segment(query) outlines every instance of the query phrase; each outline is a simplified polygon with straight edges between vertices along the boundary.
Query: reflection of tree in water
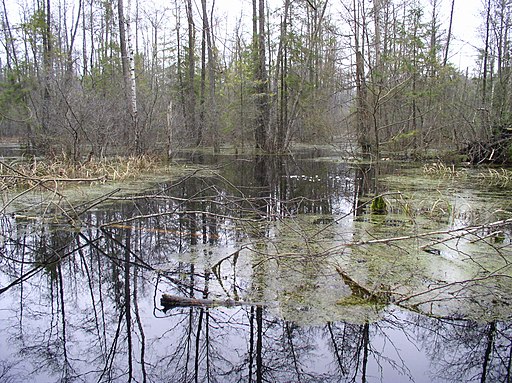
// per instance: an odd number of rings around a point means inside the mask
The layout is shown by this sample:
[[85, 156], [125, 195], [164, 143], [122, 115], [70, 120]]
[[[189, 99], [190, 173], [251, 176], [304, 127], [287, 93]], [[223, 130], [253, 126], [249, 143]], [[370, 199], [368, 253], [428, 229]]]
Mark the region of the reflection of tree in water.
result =
[[[368, 381], [369, 365], [382, 364], [407, 372], [400, 359], [393, 361], [392, 352], [374, 347], [375, 340], [386, 336], [386, 322], [359, 324], [331, 322], [323, 326], [301, 327], [273, 316], [262, 306], [245, 306], [231, 309], [215, 308], [175, 308], [160, 320], [147, 317], [155, 274], [148, 270], [149, 254], [144, 248], [153, 241], [144, 233], [136, 230], [112, 229], [107, 231], [114, 241], [105, 241], [107, 233], [90, 229], [87, 233], [56, 232], [52, 236], [43, 231], [39, 236], [20, 237], [19, 241], [37, 244], [31, 248], [17, 246], [10, 248], [10, 258], [24, 257], [41, 263], [43, 251], [49, 257], [58, 250], [62, 260], [54, 265], [54, 271], [43, 272], [48, 277], [25, 281], [19, 286], [24, 286], [22, 334], [17, 335], [19, 349], [40, 367], [40, 372], [87, 379], [93, 375], [102, 381], [127, 381], [130, 375], [138, 381], [254, 381], [300, 381], [305, 382]], [[410, 334], [415, 331], [431, 353], [433, 363], [447, 381], [456, 381], [464, 370], [468, 379], [486, 375], [482, 381], [506, 381], [510, 357], [510, 326], [500, 322], [483, 326], [471, 322], [424, 319], [423, 330], [412, 330], [410, 322], [393, 323]], [[215, 281], [205, 270], [190, 264], [188, 270], [182, 264], [158, 278], [172, 277], [165, 290], [181, 282], [181, 294], [208, 298]], [[36, 288], [47, 293], [47, 299], [42, 302], [30, 294]], [[267, 270], [258, 267], [260, 282], [265, 283]], [[318, 370], [318, 355], [322, 355], [323, 364]], [[41, 315], [46, 305], [48, 310], [41, 323]]]
[[473, 321], [457, 320], [436, 320], [420, 317], [417, 329], [419, 339], [424, 345], [426, 351], [432, 361], [434, 376], [450, 381], [509, 382], [512, 377], [512, 325], [507, 322], [478, 323]]
[[[458, 382], [461, 376], [478, 381], [508, 381], [510, 373], [511, 331], [508, 323], [477, 324], [463, 321], [429, 319], [411, 314], [415, 322], [404, 320], [352, 323], [332, 321], [319, 325], [302, 326], [282, 319], [284, 300], [275, 299], [273, 280], [279, 279], [287, 283], [287, 291], [314, 289], [325, 280], [324, 264], [317, 259], [269, 260], [270, 248], [277, 245], [264, 241], [273, 220], [303, 212], [315, 214], [333, 214], [338, 199], [352, 200], [355, 188], [364, 196], [366, 187], [335, 184], [333, 178], [303, 180], [300, 173], [326, 172], [313, 163], [305, 170], [276, 158], [252, 163], [244, 161], [230, 180], [202, 176], [182, 183], [160, 184], [152, 197], [136, 196], [117, 201], [114, 208], [91, 210], [81, 219], [89, 224], [77, 230], [50, 229], [46, 224], [29, 224], [7, 216], [2, 216], [2, 302], [12, 300], [9, 317], [2, 325], [2, 331], [25, 360], [23, 365], [15, 365], [13, 355], [2, 353], [0, 367], [5, 366], [5, 380], [18, 374], [21, 382], [48, 375], [58, 380], [121, 382], [129, 381], [238, 382], [292, 381], [297, 382], [364, 382], [393, 371], [410, 376], [402, 350], [389, 339], [389, 332], [400, 331], [411, 343], [408, 347], [419, 347], [428, 352], [439, 377]], [[158, 300], [163, 292], [185, 297], [212, 299], [250, 297], [253, 304], [233, 307], [197, 307], [175, 308], [163, 313]], [[216, 253], [219, 242], [230, 248], [236, 256]], [[309, 302], [289, 306], [293, 310], [311, 310]], [[336, 176], [345, 180], [347, 169], [337, 169]], [[226, 258], [217, 275], [213, 265]], [[312, 192], [308, 198], [298, 198], [308, 187]], [[292, 270], [299, 275], [286, 280], [285, 273]], [[245, 176], [253, 182], [251, 188], [242, 185]], [[249, 260], [241, 254], [250, 247], [252, 254]]]

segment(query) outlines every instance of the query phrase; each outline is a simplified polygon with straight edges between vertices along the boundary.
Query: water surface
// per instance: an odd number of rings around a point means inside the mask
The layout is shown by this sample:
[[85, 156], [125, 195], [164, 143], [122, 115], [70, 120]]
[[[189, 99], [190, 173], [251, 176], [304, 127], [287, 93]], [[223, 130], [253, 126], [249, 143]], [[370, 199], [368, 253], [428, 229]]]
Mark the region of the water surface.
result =
[[[478, 170], [465, 170], [456, 177], [426, 175], [420, 167], [391, 161], [378, 168], [350, 163], [331, 151], [317, 150], [283, 157], [185, 155], [181, 162], [195, 163], [193, 172], [179, 178], [165, 177], [165, 172], [137, 186], [103, 186], [93, 195], [105, 195], [103, 203], [78, 205], [84, 190], [68, 190], [65, 197], [41, 191], [11, 204], [1, 217], [0, 298], [0, 382], [48, 382], [71, 381], [96, 382], [288, 382], [510, 382], [512, 328], [510, 320], [510, 224], [481, 227], [477, 225], [511, 218], [507, 191], [478, 181]], [[206, 304], [165, 307], [161, 301], [163, 294], [205, 300]], [[372, 197], [383, 194], [388, 206], [384, 215], [371, 210]]]

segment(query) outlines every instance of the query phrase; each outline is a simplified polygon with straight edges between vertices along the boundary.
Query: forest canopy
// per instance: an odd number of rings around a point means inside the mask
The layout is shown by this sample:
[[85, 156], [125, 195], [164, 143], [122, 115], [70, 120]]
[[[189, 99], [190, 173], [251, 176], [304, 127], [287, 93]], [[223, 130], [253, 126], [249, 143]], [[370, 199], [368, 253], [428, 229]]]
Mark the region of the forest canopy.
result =
[[[458, 68], [449, 61], [455, 53], [452, 20], [461, 16], [454, 12], [455, 0], [287, 0], [275, 1], [255, 0], [243, 3], [244, 11], [236, 20], [225, 18], [213, 0], [173, 1], [157, 4], [135, 0], [19, 0], [16, 5], [2, 1], [0, 20], [2, 24], [0, 55], [0, 120], [2, 137], [21, 139], [27, 146], [47, 155], [64, 155], [76, 162], [90, 156], [101, 157], [113, 154], [158, 153], [171, 155], [174, 150], [190, 146], [211, 146], [217, 151], [226, 144], [241, 150], [255, 147], [267, 152], [284, 152], [294, 143], [356, 142], [364, 157], [379, 158], [381, 151], [422, 152], [432, 149], [470, 153], [474, 162], [497, 159], [505, 161], [510, 157], [511, 109], [511, 5], [505, 0], [486, 0], [482, 5], [480, 40], [474, 42], [477, 60], [471, 68]], [[452, 10], [448, 16], [441, 13], [441, 6]]]

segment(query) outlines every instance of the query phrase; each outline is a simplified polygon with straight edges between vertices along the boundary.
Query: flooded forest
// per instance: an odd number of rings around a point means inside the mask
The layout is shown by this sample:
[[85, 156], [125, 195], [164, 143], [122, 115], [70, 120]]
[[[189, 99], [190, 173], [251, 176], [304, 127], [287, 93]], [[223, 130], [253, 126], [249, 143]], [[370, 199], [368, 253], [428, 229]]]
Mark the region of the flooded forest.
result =
[[[242, 1], [38, 0], [1, 0], [0, 17], [0, 383], [37, 382], [418, 382], [512, 382], [512, 373], [512, 95], [512, 5], [506, 0], [484, 0], [475, 6], [456, 0], [261, 0]], [[481, 23], [466, 30], [470, 11]]]

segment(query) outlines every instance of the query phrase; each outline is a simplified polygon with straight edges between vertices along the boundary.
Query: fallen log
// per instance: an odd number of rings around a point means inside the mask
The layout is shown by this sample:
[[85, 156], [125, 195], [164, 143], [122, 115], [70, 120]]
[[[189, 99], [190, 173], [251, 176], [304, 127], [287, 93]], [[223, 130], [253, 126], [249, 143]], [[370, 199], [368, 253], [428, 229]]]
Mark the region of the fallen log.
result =
[[178, 307], [201, 307], [205, 308], [218, 307], [229, 307], [249, 305], [259, 305], [251, 303], [236, 301], [232, 299], [219, 300], [205, 299], [196, 298], [190, 297], [185, 297], [167, 294], [163, 294], [161, 298], [161, 304], [164, 308], [164, 312], [170, 309]]
[[357, 282], [353, 279], [339, 267], [336, 265], [336, 270], [342, 278], [343, 282], [348, 286], [352, 293], [352, 295], [367, 301], [378, 303], [388, 304], [391, 298], [389, 292], [385, 291], [381, 291], [375, 292], [371, 291], [367, 288]]

